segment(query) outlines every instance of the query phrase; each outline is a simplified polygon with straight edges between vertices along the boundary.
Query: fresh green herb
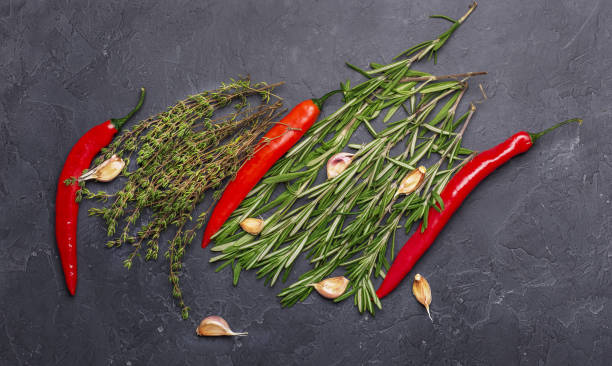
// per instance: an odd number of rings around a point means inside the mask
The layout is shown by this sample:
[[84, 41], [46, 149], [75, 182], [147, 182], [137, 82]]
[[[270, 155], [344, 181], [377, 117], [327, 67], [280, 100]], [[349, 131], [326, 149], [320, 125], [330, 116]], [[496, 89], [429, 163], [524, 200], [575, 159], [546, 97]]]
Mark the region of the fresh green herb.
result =
[[[127, 161], [122, 175], [128, 178], [124, 185], [117, 193], [95, 192], [83, 188], [80, 192], [81, 197], [113, 202], [105, 207], [90, 209], [90, 215], [101, 216], [106, 222], [108, 236], [116, 236], [106, 244], [111, 248], [129, 244], [134, 248], [124, 262], [124, 266], [129, 269], [138, 255], [146, 248], [145, 260], [157, 260], [160, 249], [159, 241], [163, 231], [172, 226], [177, 230], [170, 240], [164, 254], [169, 262], [169, 278], [172, 288], [172, 293], [181, 308], [183, 317], [187, 318], [189, 308], [185, 304], [179, 284], [179, 275], [186, 249], [205, 221], [207, 211], [199, 215], [191, 227], [192, 213], [208, 192], [220, 188], [224, 179], [233, 176], [246, 159], [253, 153], [260, 135], [272, 126], [279, 116], [282, 103], [272, 92], [277, 85], [253, 84], [247, 79], [239, 79], [223, 85], [218, 89], [197, 94], [177, 103], [166, 111], [143, 121], [130, 130], [117, 137], [109, 147], [103, 150], [95, 165], [115, 154]], [[132, 171], [127, 170], [130, 158], [136, 158], [136, 168]], [[259, 97], [260, 101], [257, 106], [252, 106], [248, 97]], [[140, 216], [148, 211], [152, 215], [140, 225]]]
[[[422, 43], [400, 54], [409, 57], [388, 65], [372, 64], [372, 70], [366, 71], [349, 64], [352, 68], [368, 79], [352, 88], [349, 81], [341, 85], [345, 103], [340, 109], [315, 124], [300, 141], [276, 164], [215, 237], [216, 246], [212, 250], [220, 253], [210, 262], [223, 262], [219, 268], [232, 265], [236, 284], [242, 269], [257, 269], [257, 276], [265, 278], [265, 282], [274, 285], [279, 278], [286, 279], [299, 256], [306, 254], [313, 268], [279, 294], [283, 306], [290, 306], [305, 299], [312, 291], [310, 284], [319, 282], [340, 267], [345, 268], [351, 289], [334, 301], [340, 301], [352, 295], [360, 311], [374, 312], [374, 305], [380, 307], [371, 279], [382, 274], [389, 265], [387, 257], [393, 255], [394, 248], [388, 249], [388, 243], [404, 217], [407, 231], [417, 221], [422, 219], [426, 227], [428, 207], [439, 204], [439, 193], [459, 166], [468, 160], [472, 151], [460, 147], [462, 135], [473, 111], [455, 119], [457, 108], [467, 86], [466, 79], [479, 73], [436, 76], [410, 69], [413, 63], [435, 53], [471, 12], [471, 7], [467, 15], [454, 23], [450, 29], [434, 40]], [[339, 152], [347, 145], [352, 134], [362, 122], [374, 138], [367, 144], [352, 146], [357, 148], [351, 164], [337, 177], [315, 185], [315, 180], [330, 157]], [[399, 181], [422, 160], [426, 160], [433, 154], [439, 155], [439, 161], [430, 167], [421, 188], [409, 195], [400, 197], [396, 194]], [[240, 222], [246, 218], [267, 214], [263, 231], [258, 237], [237, 230]], [[388, 126], [377, 132], [371, 123], [380, 116]], [[405, 141], [402, 153], [392, 158], [391, 150]], [[286, 188], [277, 198], [272, 197], [278, 183]], [[443, 173], [438, 169], [445, 160], [449, 166]]]

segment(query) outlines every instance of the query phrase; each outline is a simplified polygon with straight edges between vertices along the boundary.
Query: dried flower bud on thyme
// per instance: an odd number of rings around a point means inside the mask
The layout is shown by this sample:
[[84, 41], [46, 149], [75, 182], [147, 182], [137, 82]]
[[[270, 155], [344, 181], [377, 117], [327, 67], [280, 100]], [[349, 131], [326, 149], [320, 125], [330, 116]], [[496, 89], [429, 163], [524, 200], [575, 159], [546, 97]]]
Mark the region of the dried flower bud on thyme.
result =
[[[191, 214], [207, 193], [211, 194], [222, 186], [224, 179], [233, 176], [246, 159], [252, 154], [261, 134], [268, 130], [279, 117], [282, 105], [280, 98], [271, 93], [278, 84], [270, 85], [264, 83], [252, 84], [249, 79], [238, 79], [226, 84], [215, 90], [203, 92], [179, 102], [165, 111], [143, 121], [119, 136], [104, 150], [94, 165], [115, 155], [125, 160], [127, 168], [131, 157], [136, 159], [136, 165], [133, 169], [126, 168], [122, 173], [128, 179], [117, 193], [93, 192], [86, 188], [80, 191], [82, 197], [112, 202], [104, 207], [90, 209], [90, 215], [100, 216], [106, 221], [108, 235], [116, 238], [107, 243], [107, 247], [118, 247], [125, 243], [132, 244], [133, 250], [124, 262], [126, 268], [130, 268], [135, 257], [146, 247], [145, 260], [158, 259], [160, 235], [171, 225], [177, 229], [164, 253], [169, 262], [169, 277], [173, 294], [182, 310], [183, 317], [187, 319], [189, 308], [185, 305], [179, 283], [179, 273], [182, 267], [182, 260], [187, 246], [204, 223], [207, 211], [199, 215], [193, 225]], [[140, 222], [140, 215], [146, 211], [152, 214]], [[259, 98], [259, 102], [255, 106], [249, 97]]]

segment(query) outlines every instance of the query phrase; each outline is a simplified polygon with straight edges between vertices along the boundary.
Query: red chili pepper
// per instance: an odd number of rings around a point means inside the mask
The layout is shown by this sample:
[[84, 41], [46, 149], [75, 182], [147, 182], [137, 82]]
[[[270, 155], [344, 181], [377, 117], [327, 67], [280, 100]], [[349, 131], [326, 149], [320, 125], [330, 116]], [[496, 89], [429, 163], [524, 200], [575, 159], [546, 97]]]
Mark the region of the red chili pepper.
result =
[[259, 142], [254, 154], [238, 171], [235, 178], [229, 183], [215, 207], [207, 224], [202, 241], [202, 249], [210, 243], [212, 237], [222, 226], [247, 195], [274, 164], [282, 156], [301, 138], [317, 119], [322, 105], [328, 97], [338, 91], [333, 91], [318, 99], [305, 100], [293, 108], [281, 121], [268, 131]]
[[421, 224], [401, 249], [391, 266], [376, 294], [381, 299], [394, 290], [432, 244], [440, 232], [471, 191], [486, 177], [513, 157], [529, 150], [535, 141], [543, 135], [563, 125], [573, 122], [581, 123], [581, 119], [570, 119], [539, 133], [535, 134], [522, 131], [517, 133], [502, 143], [477, 155], [457, 172], [449, 182], [440, 195], [444, 203], [444, 208], [439, 212], [431, 207], [428, 214], [428, 227], [422, 232]]
[[56, 239], [67, 287], [71, 295], [75, 295], [77, 279], [77, 265], [76, 240], [78, 213], [79, 204], [75, 201], [77, 193], [80, 189], [79, 183], [75, 182], [67, 185], [64, 181], [78, 178], [85, 169], [89, 168], [91, 162], [101, 149], [109, 144], [114, 136], [131, 116], [138, 111], [144, 101], [145, 91], [142, 87], [140, 98], [136, 106], [129, 114], [122, 118], [109, 120], [92, 128], [80, 138], [71, 150], [66, 160], [60, 175], [56, 197]]

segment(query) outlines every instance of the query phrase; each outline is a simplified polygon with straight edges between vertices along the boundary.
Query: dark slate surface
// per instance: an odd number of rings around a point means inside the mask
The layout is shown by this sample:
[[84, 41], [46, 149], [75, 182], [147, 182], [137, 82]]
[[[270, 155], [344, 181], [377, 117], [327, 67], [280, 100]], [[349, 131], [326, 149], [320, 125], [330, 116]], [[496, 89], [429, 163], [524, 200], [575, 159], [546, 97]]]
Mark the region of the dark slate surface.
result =
[[[342, 62], [389, 61], [394, 54], [443, 30], [448, 24], [426, 18], [439, 12], [457, 17], [467, 9], [468, 1], [323, 1], [310, 3], [289, 1], [43, 1], [3, 0], [0, 9], [0, 365], [259, 365], [290, 364], [608, 365], [612, 356], [611, 204], [612, 152], [610, 125], [612, 94], [612, 1], [484, 1], [439, 55], [439, 65], [421, 64], [419, 68], [438, 73], [488, 70], [490, 75], [474, 80], [485, 84], [490, 100], [480, 105], [465, 142], [476, 150], [490, 147], [520, 129], [539, 130], [553, 122], [578, 115], [586, 120], [582, 127], [570, 126], [543, 139], [540, 145], [491, 176], [468, 200], [415, 270], [427, 276], [433, 288], [433, 325], [413, 298], [408, 281], [384, 301], [384, 309], [374, 316], [360, 315], [349, 301], [337, 306], [316, 296], [290, 309], [281, 309], [275, 295], [279, 289], [266, 288], [250, 274], [243, 276], [238, 288], [231, 287], [229, 270], [217, 274], [208, 262], [212, 254], [195, 246], [188, 252], [184, 283], [193, 316], [183, 322], [169, 296], [164, 262], [135, 265], [129, 273], [121, 267], [126, 251], [107, 251], [103, 246], [105, 235], [100, 221], [86, 217], [87, 202], [81, 209], [79, 233], [79, 284], [76, 298], [66, 292], [54, 238], [54, 200], [56, 179], [70, 147], [94, 124], [122, 114], [134, 103], [138, 87], [145, 85], [150, 93], [139, 118], [159, 111], [183, 96], [212, 87], [236, 75], [250, 73], [255, 80], [287, 81], [280, 91], [289, 106], [332, 89], [348, 77], [359, 80]], [[246, 338], [202, 339], [193, 335], [197, 321], [209, 314], [223, 315], [235, 329], [250, 332]], [[466, 100], [480, 98], [474, 86]]]

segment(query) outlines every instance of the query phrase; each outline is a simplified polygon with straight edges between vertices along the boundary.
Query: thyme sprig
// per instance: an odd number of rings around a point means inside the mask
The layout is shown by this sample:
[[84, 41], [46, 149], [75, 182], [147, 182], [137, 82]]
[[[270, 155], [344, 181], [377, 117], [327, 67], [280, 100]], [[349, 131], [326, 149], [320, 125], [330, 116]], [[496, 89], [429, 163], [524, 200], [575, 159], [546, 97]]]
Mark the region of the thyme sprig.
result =
[[[146, 246], [145, 260], [157, 260], [160, 248], [159, 240], [163, 232], [173, 225], [176, 231], [170, 240], [164, 254], [169, 263], [169, 278], [173, 295], [181, 309], [184, 319], [188, 316], [189, 307], [185, 304], [179, 284], [179, 276], [185, 251], [204, 222], [208, 211], [201, 213], [192, 225], [192, 213], [208, 192], [220, 188], [224, 179], [233, 176], [246, 159], [253, 153], [260, 135], [272, 126], [274, 120], [278, 120], [283, 102], [271, 92], [280, 84], [268, 85], [264, 83], [254, 84], [248, 79], [238, 79], [222, 85], [218, 89], [191, 96], [162, 112], [143, 121], [119, 136], [104, 150], [94, 165], [116, 153], [128, 162], [122, 174], [127, 180], [121, 189], [114, 193], [99, 192], [95, 193], [85, 187], [78, 196], [112, 202], [101, 208], [91, 208], [89, 213], [103, 218], [106, 223], [108, 236], [115, 237], [106, 244], [110, 248], [131, 244], [132, 250], [124, 262], [124, 266], [130, 269], [134, 260]], [[140, 216], [146, 212], [151, 212], [150, 218], [140, 221]], [[260, 97], [257, 106], [250, 102], [249, 97]], [[128, 169], [130, 159], [136, 159], [135, 169]]]
[[[417, 45], [398, 55], [405, 58], [387, 65], [371, 64], [371, 71], [365, 71], [351, 64], [347, 65], [368, 79], [352, 88], [349, 81], [341, 85], [345, 105], [315, 124], [302, 139], [272, 169], [217, 234], [213, 251], [220, 252], [210, 262], [223, 262], [217, 270], [232, 265], [235, 285], [243, 269], [257, 269], [257, 275], [273, 286], [279, 278], [286, 280], [299, 256], [304, 254], [309, 258], [313, 268], [279, 294], [283, 306], [290, 306], [305, 299], [313, 289], [309, 284], [318, 282], [340, 267], [345, 268], [350, 288], [337, 302], [352, 296], [359, 310], [374, 312], [374, 306], [381, 306], [375, 294], [372, 277], [381, 275], [389, 265], [387, 258], [393, 256], [394, 242], [389, 250], [388, 243], [404, 218], [407, 232], [421, 218], [426, 228], [428, 209], [442, 205], [439, 194], [454, 172], [471, 157], [471, 151], [460, 146], [462, 135], [473, 110], [456, 119], [455, 115], [460, 101], [467, 87], [466, 79], [482, 73], [456, 74], [437, 76], [410, 69], [413, 63], [436, 53], [473, 10], [475, 3], [465, 16], [457, 21], [444, 17], [454, 24], [438, 38]], [[357, 150], [350, 166], [339, 176], [319, 184], [314, 183], [329, 157], [346, 147], [352, 134], [360, 125], [364, 125], [373, 138], [368, 144], [347, 145]], [[429, 159], [432, 154], [440, 155], [437, 163], [430, 166], [424, 183], [419, 190], [405, 197], [396, 196], [397, 183], [420, 162]], [[263, 231], [256, 237], [244, 232], [236, 232], [241, 221], [248, 217], [267, 215]], [[387, 126], [377, 132], [371, 122], [380, 117]], [[404, 141], [406, 146], [398, 156], [391, 156], [391, 151]], [[280, 183], [286, 189], [273, 199], [273, 193]], [[447, 168], [440, 170], [446, 160]], [[464, 129], [456, 132], [463, 123]]]

